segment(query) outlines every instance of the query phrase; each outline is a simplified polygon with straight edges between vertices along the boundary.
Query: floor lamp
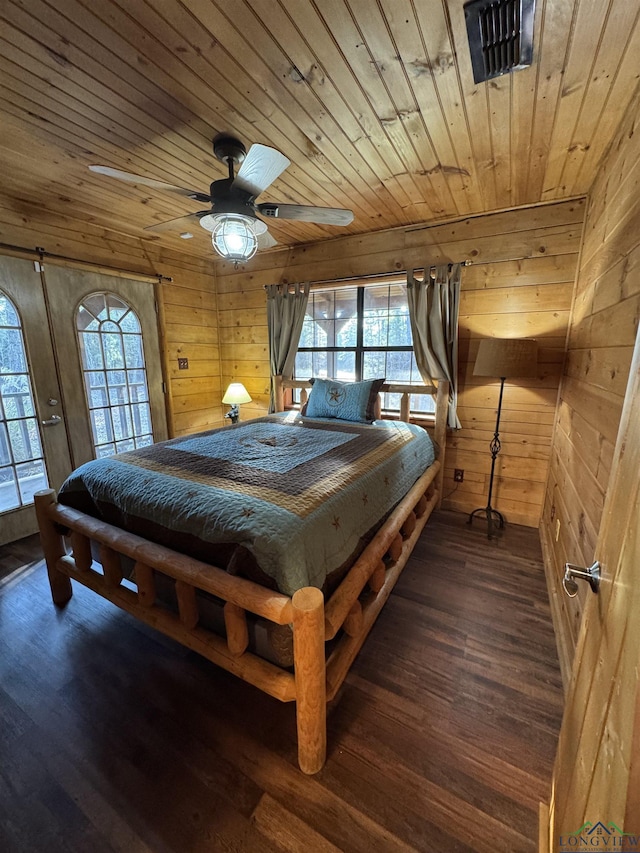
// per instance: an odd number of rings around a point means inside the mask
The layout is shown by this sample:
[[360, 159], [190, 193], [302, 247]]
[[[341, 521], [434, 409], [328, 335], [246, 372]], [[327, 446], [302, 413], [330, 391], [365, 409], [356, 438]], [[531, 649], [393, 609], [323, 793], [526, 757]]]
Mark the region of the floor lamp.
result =
[[500, 379], [500, 391], [494, 437], [490, 443], [491, 459], [491, 467], [487, 505], [470, 513], [468, 523], [472, 524], [475, 515], [485, 516], [488, 524], [488, 539], [492, 538], [495, 520], [501, 530], [504, 526], [504, 516], [491, 505], [496, 460], [501, 448], [499, 432], [502, 403], [505, 379], [536, 376], [537, 372], [537, 341], [527, 339], [496, 339], [488, 338], [481, 340], [474, 368], [473, 375]]

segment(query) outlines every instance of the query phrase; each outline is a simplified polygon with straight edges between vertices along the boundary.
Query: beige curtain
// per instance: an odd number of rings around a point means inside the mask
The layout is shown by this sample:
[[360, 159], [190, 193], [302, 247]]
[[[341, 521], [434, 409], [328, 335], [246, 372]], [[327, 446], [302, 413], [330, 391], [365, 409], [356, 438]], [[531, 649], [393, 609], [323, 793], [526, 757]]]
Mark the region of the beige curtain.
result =
[[271, 372], [269, 413], [275, 411], [275, 398], [273, 376], [282, 375], [286, 378], [292, 378], [295, 359], [308, 301], [309, 289], [309, 281], [292, 285], [267, 285], [267, 311], [270, 366]]
[[448, 415], [448, 426], [455, 429], [462, 428], [457, 413], [458, 321], [461, 279], [461, 264], [425, 267], [424, 281], [415, 277], [415, 271], [409, 271], [407, 277], [407, 295], [415, 356], [418, 367], [425, 383], [440, 379], [448, 380], [450, 384]]

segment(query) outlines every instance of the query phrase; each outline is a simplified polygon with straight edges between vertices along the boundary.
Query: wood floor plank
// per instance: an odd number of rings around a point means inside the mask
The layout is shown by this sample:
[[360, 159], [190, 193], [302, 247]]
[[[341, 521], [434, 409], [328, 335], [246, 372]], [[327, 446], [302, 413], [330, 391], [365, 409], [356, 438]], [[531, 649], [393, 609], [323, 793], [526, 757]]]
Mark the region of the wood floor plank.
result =
[[291, 853], [298, 853], [302, 850], [311, 850], [315, 853], [340, 853], [340, 848], [333, 845], [306, 823], [302, 821], [291, 811], [265, 792], [253, 814], [252, 819], [266, 837], [277, 843], [281, 849]]
[[306, 778], [297, 768], [294, 711], [186, 650], [79, 586], [62, 611], [51, 605], [43, 564], [19, 571], [40, 558], [35, 537], [0, 550], [0, 653], [0, 851], [171, 853], [217, 851], [387, 853], [494, 853], [500, 851], [536, 852], [538, 803], [547, 798], [562, 709], [562, 690], [537, 531], [508, 524], [502, 536], [489, 542], [481, 524], [465, 525], [466, 517], [452, 512], [435, 512], [328, 714], [328, 763], [318, 775]]
[[39, 535], [35, 534], [21, 540], [0, 547], [0, 586], [11, 578], [11, 576], [28, 567], [29, 563], [33, 560], [39, 559], [40, 555], [39, 546]]

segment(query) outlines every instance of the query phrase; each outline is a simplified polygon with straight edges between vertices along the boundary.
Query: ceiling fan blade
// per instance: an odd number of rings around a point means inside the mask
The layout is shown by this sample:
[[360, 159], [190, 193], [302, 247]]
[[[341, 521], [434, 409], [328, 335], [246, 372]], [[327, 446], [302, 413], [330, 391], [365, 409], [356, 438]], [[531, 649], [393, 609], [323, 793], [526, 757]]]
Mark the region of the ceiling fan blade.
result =
[[272, 247], [278, 245], [277, 241], [273, 237], [268, 230], [262, 233], [257, 235], [258, 249], [267, 249]]
[[351, 210], [333, 208], [273, 203], [256, 204], [256, 208], [262, 216], [311, 222], [316, 224], [339, 225], [344, 226], [350, 224], [355, 216]]
[[144, 231], [165, 232], [177, 232], [187, 228], [195, 224], [199, 224], [200, 218], [204, 215], [211, 212], [206, 210], [176, 218], [171, 220], [145, 227]]
[[89, 169], [93, 172], [117, 179], [125, 182], [142, 185], [164, 191], [175, 193], [199, 201], [206, 202], [211, 200], [210, 195], [198, 191], [180, 187], [163, 182], [100, 165], [89, 165]]
[[232, 185], [234, 189], [242, 189], [254, 197], [258, 196], [264, 190], [290, 165], [290, 161], [287, 157], [277, 150], [261, 144], [253, 144], [245, 158], [238, 172]]

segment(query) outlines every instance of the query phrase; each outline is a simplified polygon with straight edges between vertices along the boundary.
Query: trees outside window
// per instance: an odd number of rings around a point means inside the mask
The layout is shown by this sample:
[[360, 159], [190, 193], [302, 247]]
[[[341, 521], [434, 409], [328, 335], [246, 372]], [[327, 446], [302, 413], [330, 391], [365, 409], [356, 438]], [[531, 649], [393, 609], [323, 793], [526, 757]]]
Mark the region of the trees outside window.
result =
[[34, 492], [48, 487], [48, 482], [31, 381], [21, 322], [17, 310], [9, 298], [0, 290], [0, 513], [33, 503]]
[[[401, 283], [371, 285], [311, 291], [295, 363], [295, 377], [299, 379], [314, 377], [332, 378], [344, 382], [383, 377], [389, 382], [408, 384], [423, 384], [414, 356], [408, 307], [404, 287]], [[434, 404], [430, 395], [411, 395], [411, 411], [434, 413]], [[400, 411], [400, 394], [384, 394], [383, 409], [390, 411]]]
[[76, 322], [82, 365], [85, 391], [89, 412], [96, 457], [100, 458], [151, 444], [153, 440], [151, 416], [141, 327], [137, 315], [123, 300], [111, 293], [94, 293], [84, 299], [77, 311]]

